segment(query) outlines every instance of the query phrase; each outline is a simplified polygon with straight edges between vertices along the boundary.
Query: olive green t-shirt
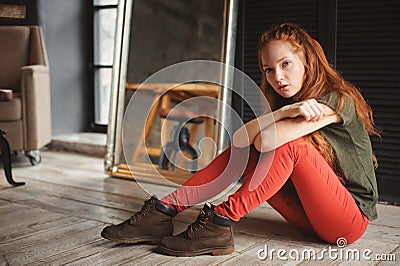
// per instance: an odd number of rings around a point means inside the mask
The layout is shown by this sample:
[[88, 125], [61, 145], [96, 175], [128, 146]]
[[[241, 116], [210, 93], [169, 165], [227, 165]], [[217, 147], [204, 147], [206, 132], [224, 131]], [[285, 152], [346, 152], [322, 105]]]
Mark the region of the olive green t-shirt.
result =
[[[355, 110], [354, 102], [350, 96], [345, 95], [343, 105], [337, 114], [343, 119], [342, 123], [329, 125], [319, 130], [325, 139], [331, 144], [336, 154], [339, 164], [343, 171], [346, 189], [350, 192], [361, 211], [367, 216], [369, 220], [373, 220], [377, 218], [376, 204], [378, 199], [378, 194], [377, 185], [372, 157], [372, 149], [370, 139], [362, 121], [358, 116]], [[318, 101], [327, 105], [337, 111], [338, 99], [338, 93], [332, 92], [324, 95]]]

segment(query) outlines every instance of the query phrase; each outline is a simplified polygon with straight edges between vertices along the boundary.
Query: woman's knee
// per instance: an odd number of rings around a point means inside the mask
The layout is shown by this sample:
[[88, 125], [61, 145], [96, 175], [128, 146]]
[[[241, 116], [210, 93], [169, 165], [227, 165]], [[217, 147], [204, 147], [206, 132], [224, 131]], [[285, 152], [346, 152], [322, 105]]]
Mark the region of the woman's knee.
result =
[[[301, 151], [305, 149], [309, 150], [309, 147], [312, 146], [311, 143], [308, 142], [305, 137], [301, 137], [301, 138], [296, 139], [288, 142], [282, 145], [271, 151], [276, 153], [279, 152], [297, 152]], [[262, 147], [254, 145], [254, 146], [257, 151], [261, 151], [259, 150], [262, 149]]]

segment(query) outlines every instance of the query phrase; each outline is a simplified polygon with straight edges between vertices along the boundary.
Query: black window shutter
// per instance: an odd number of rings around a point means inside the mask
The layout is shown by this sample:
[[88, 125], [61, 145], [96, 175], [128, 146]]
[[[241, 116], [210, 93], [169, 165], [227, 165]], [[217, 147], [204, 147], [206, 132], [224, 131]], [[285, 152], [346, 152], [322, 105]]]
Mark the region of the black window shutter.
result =
[[[243, 19], [244, 23], [243, 38], [243, 71], [248, 75], [259, 85], [261, 81], [261, 74], [258, 67], [258, 62], [257, 55], [259, 38], [265, 30], [272, 26], [287, 22], [297, 24], [309, 32], [313, 37], [317, 38], [318, 32], [318, 0], [311, 0], [263, 1], [246, 0], [243, 7], [244, 12]], [[242, 117], [245, 122], [251, 120], [261, 110], [261, 104], [256, 106], [259, 110], [252, 111], [244, 102], [242, 105]], [[246, 84], [243, 85], [245, 98], [253, 101], [257, 101], [256, 96], [246, 91]]]
[[379, 166], [376, 172], [380, 194], [380, 199], [391, 202], [396, 201], [394, 195], [399, 195], [400, 183], [400, 63], [400, 2], [396, 0], [377, 1], [363, 0], [350, 1], [344, 0], [338, 0], [337, 21], [337, 47], [336, 56], [337, 68], [344, 76], [348, 80], [357, 86], [373, 109], [376, 124], [382, 132], [382, 139], [372, 138], [373, 149], [379, 161]]
[[[372, 137], [372, 143], [379, 162], [379, 167], [376, 171], [380, 193], [380, 199], [394, 203], [399, 203], [400, 177], [400, 43], [400, 1], [394, 0], [377, 1], [365, 0], [334, 0], [327, 3], [323, 0], [254, 1], [248, 0], [242, 2], [243, 21], [240, 51], [242, 55], [239, 67], [259, 85], [261, 80], [257, 59], [258, 40], [261, 34], [270, 26], [286, 22], [296, 23], [304, 28], [315, 38], [319, 40], [328, 54], [328, 58], [336, 62], [337, 70], [343, 74], [345, 78], [356, 85], [373, 109], [376, 124], [382, 132], [382, 139]], [[251, 120], [258, 113], [252, 111], [242, 100], [240, 109], [242, 117], [245, 122]], [[257, 100], [255, 95], [246, 92], [246, 83], [243, 87], [245, 97], [253, 101]], [[327, 29], [324, 33], [323, 27]]]

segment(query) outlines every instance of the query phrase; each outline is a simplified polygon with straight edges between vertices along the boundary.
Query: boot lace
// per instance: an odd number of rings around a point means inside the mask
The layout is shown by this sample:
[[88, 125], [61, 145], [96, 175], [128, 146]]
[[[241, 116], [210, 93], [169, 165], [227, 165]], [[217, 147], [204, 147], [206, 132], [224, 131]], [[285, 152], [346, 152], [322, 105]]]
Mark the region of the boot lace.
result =
[[143, 206], [142, 206], [141, 210], [132, 215], [130, 219], [131, 223], [139, 221], [149, 213], [152, 209], [155, 203], [155, 202], [152, 198], [148, 200], [147, 200]]
[[181, 233], [180, 236], [185, 238], [189, 238], [189, 237], [194, 235], [201, 229], [205, 226], [210, 217], [209, 213], [205, 212], [204, 210], [200, 210], [200, 213], [197, 218], [193, 223], [188, 226], [187, 230]]

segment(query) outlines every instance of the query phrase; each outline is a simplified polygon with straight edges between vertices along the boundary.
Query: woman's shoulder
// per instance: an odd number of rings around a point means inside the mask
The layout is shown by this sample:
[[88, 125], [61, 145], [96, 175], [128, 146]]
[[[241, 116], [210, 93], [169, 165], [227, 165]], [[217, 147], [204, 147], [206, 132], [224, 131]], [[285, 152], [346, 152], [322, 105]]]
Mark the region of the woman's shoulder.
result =
[[318, 100], [320, 102], [327, 105], [328, 106], [337, 112], [341, 117], [344, 123], [345, 122], [351, 120], [354, 116], [356, 112], [354, 102], [350, 95], [345, 94], [335, 90], [329, 90], [321, 96]]

